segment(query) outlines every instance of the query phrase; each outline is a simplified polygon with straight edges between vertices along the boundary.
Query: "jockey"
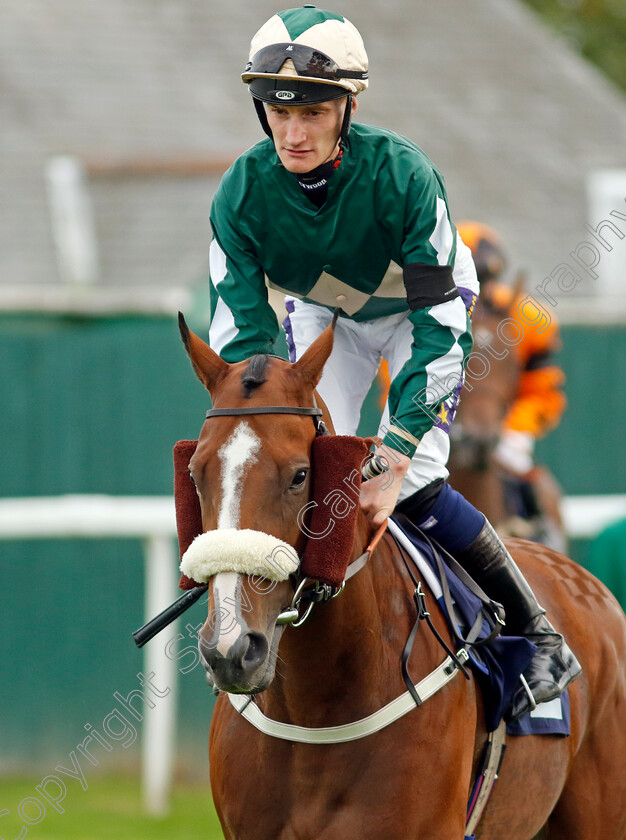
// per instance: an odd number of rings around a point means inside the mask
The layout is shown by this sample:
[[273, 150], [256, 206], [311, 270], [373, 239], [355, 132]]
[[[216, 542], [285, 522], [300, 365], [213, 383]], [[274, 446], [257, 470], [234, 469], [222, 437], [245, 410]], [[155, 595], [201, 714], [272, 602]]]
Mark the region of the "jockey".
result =
[[383, 356], [388, 360], [392, 384], [377, 446], [391, 466], [383, 481], [371, 479], [362, 486], [361, 505], [375, 528], [397, 507], [456, 557], [487, 592], [505, 607], [509, 633], [527, 636], [538, 648], [512, 704], [511, 718], [520, 717], [537, 703], [556, 698], [581, 670], [576, 658], [546, 617], [525, 579], [486, 518], [446, 483], [450, 424], [462, 382], [464, 361], [472, 347], [469, 313], [479, 290], [471, 255], [450, 220], [443, 177], [425, 154], [409, 140], [390, 131], [352, 122], [358, 95], [368, 86], [368, 60], [360, 34], [344, 16], [307, 5], [275, 14], [254, 36], [242, 80], [247, 84], [262, 127], [268, 137], [240, 156], [225, 174], [213, 200], [211, 212], [210, 284], [211, 304], [210, 345], [228, 362], [238, 362], [256, 353], [271, 353], [280, 328], [268, 298], [267, 286], [286, 294], [286, 333], [292, 362], [299, 358], [339, 310], [333, 349], [318, 387], [339, 434], [355, 434], [362, 404]]
[[514, 291], [500, 280], [506, 266], [506, 259], [498, 233], [486, 224], [469, 221], [458, 224], [457, 230], [471, 250], [480, 286], [481, 303], [504, 312], [517, 321], [521, 329], [522, 340], [514, 348], [522, 370], [517, 395], [505, 418], [503, 431], [495, 454], [503, 467], [522, 480], [527, 479], [534, 465], [533, 456], [535, 441], [557, 426], [568, 403], [562, 389], [566, 377], [555, 359], [561, 345], [558, 323], [553, 314], [545, 315], [534, 325], [523, 318], [519, 308], [524, 298], [513, 299]]

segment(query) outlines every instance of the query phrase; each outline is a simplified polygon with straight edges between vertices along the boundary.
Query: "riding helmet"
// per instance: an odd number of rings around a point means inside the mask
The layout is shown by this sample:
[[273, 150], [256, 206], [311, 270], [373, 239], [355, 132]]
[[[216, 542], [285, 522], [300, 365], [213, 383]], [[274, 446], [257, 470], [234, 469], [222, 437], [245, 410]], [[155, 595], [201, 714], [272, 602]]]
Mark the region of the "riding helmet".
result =
[[290, 105], [308, 105], [348, 96], [341, 133], [342, 142], [347, 139], [353, 96], [368, 87], [368, 59], [361, 36], [352, 23], [341, 15], [309, 5], [277, 13], [265, 23], [252, 39], [249, 58], [241, 79], [248, 85], [263, 129], [271, 137], [263, 103]]

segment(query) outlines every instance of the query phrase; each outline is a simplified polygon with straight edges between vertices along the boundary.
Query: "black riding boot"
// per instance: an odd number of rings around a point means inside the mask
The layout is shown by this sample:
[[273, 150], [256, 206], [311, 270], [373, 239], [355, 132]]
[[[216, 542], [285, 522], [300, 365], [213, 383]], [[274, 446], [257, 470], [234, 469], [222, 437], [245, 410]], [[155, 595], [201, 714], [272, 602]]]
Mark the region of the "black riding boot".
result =
[[503, 605], [506, 613], [506, 626], [508, 634], [524, 636], [537, 646], [537, 652], [521, 678], [522, 685], [513, 698], [509, 715], [510, 720], [516, 720], [539, 704], [558, 697], [564, 690], [581, 672], [581, 667], [573, 653], [545, 616], [545, 610], [538, 604], [534, 594], [511, 556], [488, 521], [473, 542], [455, 555], [460, 564], [472, 575], [489, 596]]

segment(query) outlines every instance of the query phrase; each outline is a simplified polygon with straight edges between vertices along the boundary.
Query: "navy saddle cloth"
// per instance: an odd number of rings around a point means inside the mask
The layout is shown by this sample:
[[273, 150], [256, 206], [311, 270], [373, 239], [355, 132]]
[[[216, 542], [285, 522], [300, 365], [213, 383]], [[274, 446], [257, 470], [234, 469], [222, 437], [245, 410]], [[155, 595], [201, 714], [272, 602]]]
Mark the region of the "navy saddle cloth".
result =
[[[469, 648], [470, 663], [481, 684], [488, 731], [495, 730], [507, 711], [512, 698], [519, 686], [519, 676], [531, 661], [536, 648], [527, 638], [516, 636], [499, 636], [490, 642]], [[535, 710], [516, 722], [507, 724], [507, 732], [514, 735], [533, 734], [552, 734], [569, 735], [569, 700], [567, 690], [561, 697], [549, 703], [541, 704]], [[432, 549], [432, 544], [417, 527], [404, 517], [391, 516], [393, 525], [389, 530], [398, 538], [396, 527], [406, 537], [402, 542], [420, 572], [425, 573], [421, 563], [426, 563], [431, 574], [439, 581], [440, 570]], [[457, 631], [465, 638], [483, 607], [481, 600], [464, 584], [444, 562], [443, 567], [456, 613]], [[442, 595], [433, 592], [452, 627], [456, 617], [449, 615]], [[485, 618], [477, 640], [486, 639], [492, 630]], [[415, 551], [408, 550], [407, 539]]]

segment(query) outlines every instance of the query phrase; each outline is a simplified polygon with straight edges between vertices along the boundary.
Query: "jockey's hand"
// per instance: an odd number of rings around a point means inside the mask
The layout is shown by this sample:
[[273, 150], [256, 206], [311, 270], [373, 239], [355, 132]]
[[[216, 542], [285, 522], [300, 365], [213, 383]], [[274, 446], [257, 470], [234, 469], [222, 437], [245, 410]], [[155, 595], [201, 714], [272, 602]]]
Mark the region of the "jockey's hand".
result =
[[367, 516], [373, 528], [377, 529], [393, 511], [397, 502], [403, 481], [411, 461], [409, 457], [395, 450], [391, 451], [386, 447], [376, 449], [375, 454], [381, 456], [389, 465], [389, 470], [378, 476], [362, 483], [361, 488], [360, 505]]

